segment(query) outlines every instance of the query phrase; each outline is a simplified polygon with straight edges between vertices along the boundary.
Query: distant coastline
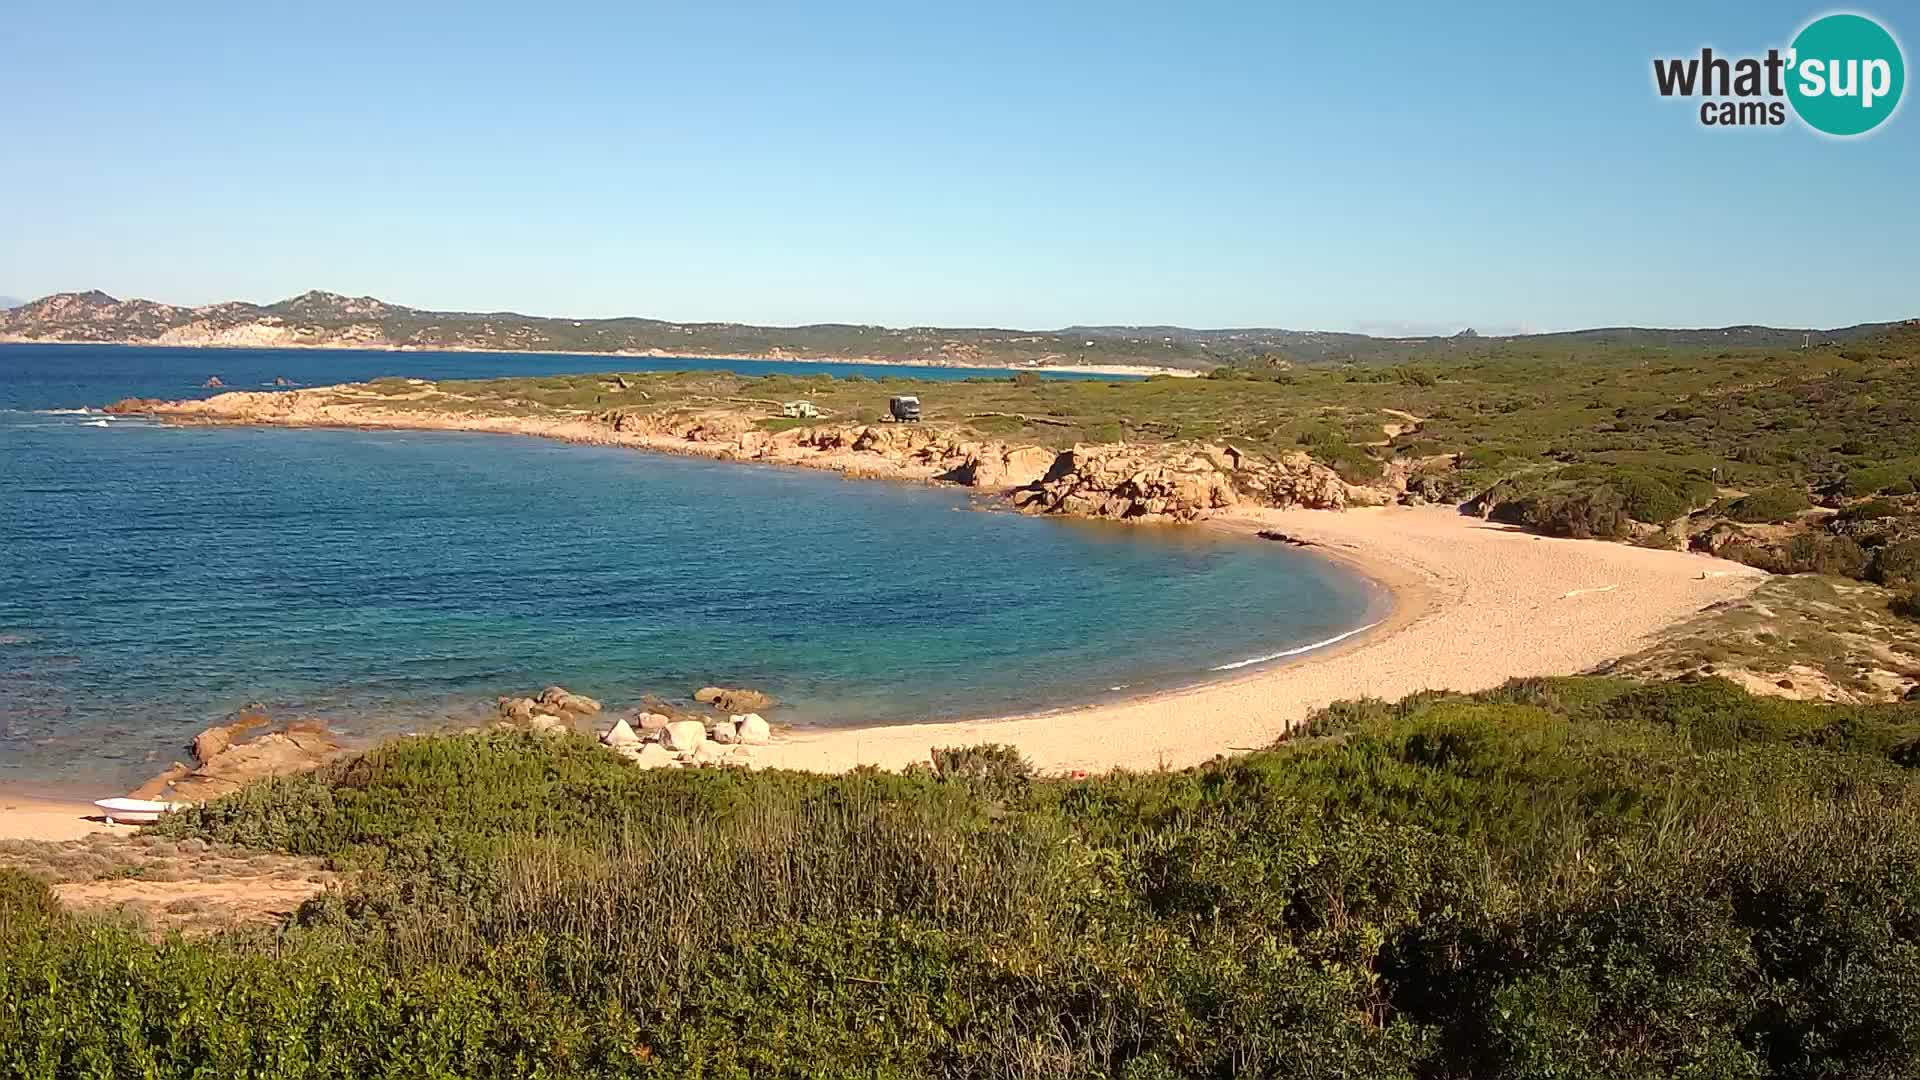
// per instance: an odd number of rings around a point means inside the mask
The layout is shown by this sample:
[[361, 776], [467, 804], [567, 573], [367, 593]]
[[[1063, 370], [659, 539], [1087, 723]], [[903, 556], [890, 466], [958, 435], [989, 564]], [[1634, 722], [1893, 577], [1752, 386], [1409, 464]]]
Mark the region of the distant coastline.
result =
[[822, 364], [850, 364], [907, 368], [976, 370], [1018, 373], [1069, 372], [1130, 377], [1198, 378], [1205, 373], [1194, 369], [1118, 364], [1092, 365], [1048, 364], [949, 363], [927, 360], [878, 359], [864, 356], [816, 356], [725, 354], [656, 350], [622, 350], [512, 349], [433, 345], [429, 346], [366, 342], [253, 344], [242, 342], [135, 341], [131, 340], [93, 341], [48, 340], [14, 335], [0, 335], [0, 347], [15, 345], [134, 348], [314, 352], [438, 353], [512, 355], [536, 355]]

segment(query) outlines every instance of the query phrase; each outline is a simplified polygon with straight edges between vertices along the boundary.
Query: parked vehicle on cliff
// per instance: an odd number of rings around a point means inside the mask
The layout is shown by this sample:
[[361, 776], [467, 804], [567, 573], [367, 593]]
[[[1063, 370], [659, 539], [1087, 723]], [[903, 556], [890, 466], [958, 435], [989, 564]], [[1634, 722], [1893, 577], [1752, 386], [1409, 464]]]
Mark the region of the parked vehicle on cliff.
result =
[[895, 396], [889, 400], [889, 415], [891, 419], [901, 422], [918, 422], [922, 419], [921, 404], [917, 396]]
[[805, 400], [787, 401], [782, 404], [782, 416], [788, 418], [815, 418], [819, 415], [816, 407], [811, 401]]

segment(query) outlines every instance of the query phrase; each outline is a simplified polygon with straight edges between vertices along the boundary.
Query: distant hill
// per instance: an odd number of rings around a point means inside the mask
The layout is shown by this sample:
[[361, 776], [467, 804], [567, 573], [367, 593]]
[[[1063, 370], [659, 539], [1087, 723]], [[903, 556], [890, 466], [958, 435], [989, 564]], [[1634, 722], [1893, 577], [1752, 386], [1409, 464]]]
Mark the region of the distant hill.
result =
[[0, 296], [0, 309], [10, 309], [22, 305], [25, 301], [12, 297], [4, 296]]
[[1535, 346], [1771, 348], [1859, 338], [1894, 325], [1887, 323], [1821, 330], [1745, 326], [1710, 329], [1609, 328], [1517, 337], [1483, 337], [1470, 330], [1447, 337], [1382, 338], [1361, 334], [1260, 328], [1196, 329], [1168, 326], [1075, 326], [1052, 331], [824, 324], [777, 328], [733, 323], [683, 323], [632, 317], [575, 320], [499, 312], [439, 312], [315, 290], [268, 306], [237, 301], [186, 308], [137, 299], [123, 300], [97, 291], [55, 294], [0, 312], [0, 341], [83, 342], [205, 346], [455, 349], [808, 359], [841, 359], [988, 366], [1131, 365], [1200, 370], [1257, 359], [1298, 363], [1389, 362], [1415, 355], [1481, 355], [1511, 342]]
[[1469, 329], [1451, 336], [1381, 337], [1352, 333], [1257, 328], [1235, 329], [1192, 329], [1168, 326], [1074, 326], [1061, 332], [1070, 337], [1128, 344], [1138, 348], [1156, 342], [1202, 349], [1224, 363], [1270, 353], [1298, 362], [1374, 362], [1455, 352], [1460, 354], [1485, 353], [1493, 345], [1517, 344], [1535, 348], [1556, 346], [1634, 346], [1656, 348], [1687, 348], [1766, 349], [1862, 339], [1900, 325], [1898, 320], [1828, 329], [1776, 328], [1749, 325], [1703, 329], [1606, 328], [1524, 335], [1482, 336]]

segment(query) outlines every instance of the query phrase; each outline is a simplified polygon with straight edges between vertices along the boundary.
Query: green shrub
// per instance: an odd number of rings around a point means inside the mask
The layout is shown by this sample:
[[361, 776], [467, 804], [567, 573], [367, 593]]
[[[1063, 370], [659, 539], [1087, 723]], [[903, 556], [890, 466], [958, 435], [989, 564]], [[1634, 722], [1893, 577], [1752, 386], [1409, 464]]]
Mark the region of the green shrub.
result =
[[1873, 554], [1870, 575], [1871, 579], [1890, 588], [1903, 589], [1920, 586], [1920, 539], [1899, 541], [1876, 548]]
[[1327, 466], [1348, 483], [1363, 485], [1377, 481], [1384, 473], [1385, 463], [1371, 455], [1365, 448], [1354, 446], [1344, 442], [1316, 447], [1312, 452], [1312, 456]]
[[1572, 493], [1546, 495], [1523, 503], [1519, 520], [1528, 527], [1550, 535], [1584, 539], [1592, 538], [1617, 539], [1631, 535], [1634, 518], [1627, 512], [1625, 496], [1611, 487], [1599, 487]]
[[1898, 495], [1911, 493], [1920, 477], [1920, 457], [1863, 468], [1850, 471], [1840, 485], [1841, 494], [1858, 498], [1877, 494]]
[[1756, 698], [1719, 679], [1639, 684], [1618, 678], [1519, 679], [1487, 692], [1336, 703], [1314, 715], [1306, 737], [1188, 769], [1070, 779], [1037, 776], [1007, 747], [945, 748], [912, 774], [639, 770], [585, 741], [492, 735], [408, 739], [302, 780], [275, 780], [167, 821], [157, 831], [341, 856], [362, 869], [272, 932], [154, 941], [117, 924], [66, 917], [0, 933], [0, 1075], [276, 1076], [1115, 1076], [1120, 1077], [1907, 1076], [1920, 1062], [1920, 777], [1920, 705], [1850, 706]]
[[1908, 590], [1897, 594], [1889, 601], [1889, 609], [1895, 614], [1911, 620], [1920, 621], [1920, 591]]
[[937, 778], [964, 783], [988, 798], [1005, 798], [1018, 794], [1033, 778], [1033, 767], [1015, 747], [998, 744], [980, 744], [961, 747], [934, 748], [931, 752], [932, 771]]
[[1849, 521], [1872, 520], [1900, 516], [1906, 513], [1905, 506], [1892, 499], [1875, 497], [1845, 507], [1838, 515], [1838, 520]]
[[1864, 577], [1869, 565], [1869, 556], [1861, 546], [1850, 538], [1814, 533], [1804, 533], [1793, 537], [1781, 545], [1747, 540], [1736, 540], [1725, 545], [1719, 553], [1723, 557], [1778, 574], [1814, 573], [1858, 579]]
[[1663, 524], [1689, 514], [1694, 509], [1711, 501], [1713, 494], [1712, 484], [1698, 479], [1634, 469], [1619, 469], [1608, 474], [1604, 481], [1622, 492], [1626, 512], [1636, 520], [1652, 524]]
[[1745, 523], [1774, 523], [1790, 520], [1811, 507], [1811, 502], [1805, 491], [1795, 487], [1782, 486], [1763, 490], [1736, 499], [1728, 508], [1728, 516], [1734, 520]]
[[56, 916], [60, 910], [60, 904], [51, 887], [39, 878], [19, 869], [0, 866], [0, 931], [11, 925], [25, 925], [43, 922]]

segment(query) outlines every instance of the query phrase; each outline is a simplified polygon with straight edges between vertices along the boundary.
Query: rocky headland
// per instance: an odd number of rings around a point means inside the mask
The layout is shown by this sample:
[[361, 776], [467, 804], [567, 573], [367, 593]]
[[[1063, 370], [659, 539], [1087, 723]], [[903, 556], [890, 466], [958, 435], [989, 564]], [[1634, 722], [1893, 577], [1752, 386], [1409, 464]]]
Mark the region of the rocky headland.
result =
[[1352, 484], [1302, 450], [1267, 456], [1227, 443], [1097, 443], [1061, 448], [1016, 444], [989, 438], [958, 425], [905, 423], [818, 423], [768, 431], [765, 405], [583, 412], [504, 412], [493, 402], [464, 401], [423, 382], [409, 395], [384, 394], [356, 384], [278, 392], [229, 392], [198, 400], [127, 399], [108, 406], [109, 414], [146, 416], [177, 423], [450, 430], [526, 435], [601, 445], [616, 445], [717, 459], [833, 470], [851, 477], [949, 483], [1000, 495], [1020, 511], [1128, 521], [1193, 522], [1236, 507], [1335, 509], [1408, 501], [1415, 468], [1395, 467], [1375, 484]]

